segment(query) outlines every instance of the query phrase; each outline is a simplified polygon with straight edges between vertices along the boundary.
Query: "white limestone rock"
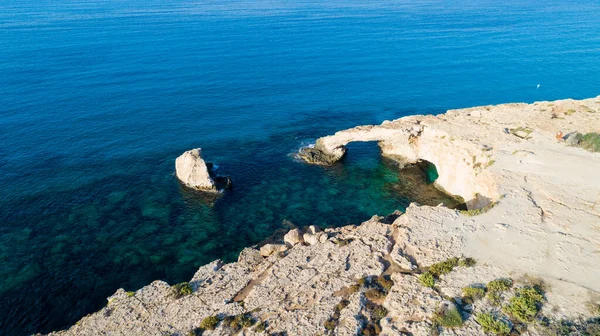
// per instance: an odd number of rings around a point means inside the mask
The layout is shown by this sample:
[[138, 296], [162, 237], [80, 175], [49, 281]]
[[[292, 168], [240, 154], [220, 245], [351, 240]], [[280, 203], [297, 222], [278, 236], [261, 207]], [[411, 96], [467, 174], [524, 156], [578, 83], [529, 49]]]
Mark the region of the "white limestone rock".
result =
[[292, 247], [298, 244], [300, 244], [304, 242], [303, 236], [300, 230], [298, 229], [293, 229], [288, 232], [284, 237], [284, 242], [288, 245]]
[[212, 192], [218, 192], [215, 183], [211, 177], [209, 172], [209, 168], [204, 160], [203, 161], [201, 148], [197, 148], [185, 152], [176, 159], [176, 175], [181, 182], [186, 186], [193, 189]]
[[267, 257], [275, 253], [282, 252], [288, 249], [287, 248], [286, 246], [282, 244], [264, 244], [260, 249], [260, 255], [264, 257]]

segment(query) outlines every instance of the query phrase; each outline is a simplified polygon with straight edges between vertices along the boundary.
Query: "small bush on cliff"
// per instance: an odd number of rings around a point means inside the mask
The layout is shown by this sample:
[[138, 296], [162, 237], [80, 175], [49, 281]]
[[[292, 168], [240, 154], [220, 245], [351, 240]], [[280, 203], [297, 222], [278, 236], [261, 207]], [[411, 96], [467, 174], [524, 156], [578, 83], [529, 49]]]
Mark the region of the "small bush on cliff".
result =
[[458, 266], [459, 262], [459, 258], [450, 258], [445, 261], [431, 265], [429, 269], [429, 273], [430, 272], [436, 277], [438, 277], [444, 274], [450, 273], [452, 271], [454, 267]]
[[383, 318], [388, 315], [388, 311], [385, 307], [378, 305], [374, 305], [371, 309], [371, 314], [373, 319], [377, 321], [381, 320]]
[[589, 302], [585, 304], [587, 305], [586, 306], [592, 315], [595, 316], [600, 317], [600, 304], [597, 304], [593, 302]]
[[517, 290], [514, 297], [512, 297], [507, 305], [502, 308], [503, 312], [512, 315], [520, 321], [526, 323], [532, 322], [534, 318], [538, 313], [544, 300], [543, 293], [537, 287], [522, 287]]
[[204, 330], [214, 330], [218, 324], [220, 320], [219, 319], [217, 316], [208, 316], [201, 321], [200, 328]]
[[183, 282], [172, 286], [172, 292], [173, 296], [177, 299], [187, 295], [191, 295], [192, 291], [191, 285], [187, 282]]
[[376, 323], [369, 323], [362, 329], [360, 335], [367, 336], [372, 336], [379, 335], [381, 332], [382, 331], [380, 325]]
[[501, 293], [508, 290], [512, 285], [512, 279], [497, 279], [490, 282], [486, 285], [487, 291], [487, 298], [491, 304], [495, 305], [499, 305], [501, 302]]
[[131, 297], [135, 296], [135, 292], [133, 291], [127, 291], [126, 294], [128, 297]]
[[476, 322], [481, 326], [484, 332], [496, 335], [508, 335], [512, 328], [505, 322], [500, 320], [495, 317], [490, 313], [480, 313], [475, 316]]
[[341, 310], [342, 310], [349, 305], [350, 302], [347, 300], [342, 300], [334, 307], [334, 311], [337, 313], [341, 312]]
[[235, 316], [232, 320], [228, 321], [229, 323], [230, 328], [231, 328], [236, 331], [252, 326], [255, 322], [255, 320], [250, 316], [246, 314], [240, 314]]
[[598, 133], [588, 133], [584, 135], [583, 135], [580, 143], [579, 146], [589, 151], [594, 152], [600, 152], [600, 134]]
[[453, 328], [462, 326], [464, 322], [460, 313], [457, 308], [451, 308], [453, 309], [443, 310], [438, 312], [434, 315], [432, 319], [434, 323], [442, 326], [448, 328]]
[[485, 291], [483, 288], [479, 287], [466, 287], [464, 288], [463, 289], [463, 300], [464, 302], [469, 304], [474, 302], [484, 297], [485, 295]]
[[420, 274], [418, 279], [419, 281], [423, 286], [433, 288], [435, 285], [435, 280], [433, 274], [430, 272], [428, 271], [421, 274]]
[[475, 259], [468, 257], [464, 258], [461, 258], [459, 261], [459, 266], [468, 267], [472, 267], [472, 266], [476, 265], [476, 263]]
[[324, 326], [326, 330], [328, 330], [332, 331], [336, 328], [337, 324], [337, 320], [330, 318], [329, 320], [325, 321]]
[[264, 332], [266, 329], [267, 325], [265, 321], [260, 321], [259, 324], [258, 322], [254, 328], [254, 331], [260, 333]]
[[486, 286], [487, 290], [490, 292], [500, 292], [505, 291], [511, 288], [513, 283], [511, 279], [505, 278], [500, 278], [502, 279], [497, 279], [489, 282]]

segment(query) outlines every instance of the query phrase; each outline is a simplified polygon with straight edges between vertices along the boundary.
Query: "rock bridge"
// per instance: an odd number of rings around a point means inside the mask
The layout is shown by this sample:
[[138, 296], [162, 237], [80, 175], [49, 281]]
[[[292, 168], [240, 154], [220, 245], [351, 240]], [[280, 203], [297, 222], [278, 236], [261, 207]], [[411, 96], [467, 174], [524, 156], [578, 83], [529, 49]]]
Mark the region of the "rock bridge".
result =
[[313, 147], [302, 148], [299, 157], [311, 164], [330, 165], [342, 159], [346, 153], [346, 145], [352, 142], [377, 141], [383, 155], [398, 161], [401, 165], [415, 163], [422, 160], [427, 161], [436, 166], [439, 176], [436, 182], [437, 186], [448, 193], [462, 197], [465, 201], [469, 209], [479, 208], [487, 205], [497, 199], [494, 181], [484, 168], [492, 162], [491, 155], [487, 154], [485, 147], [472, 142], [454, 138], [445, 130], [436, 127], [440, 121], [436, 116], [411, 116], [378, 125], [360, 126], [351, 129], [340, 131], [332, 135], [319, 138]]

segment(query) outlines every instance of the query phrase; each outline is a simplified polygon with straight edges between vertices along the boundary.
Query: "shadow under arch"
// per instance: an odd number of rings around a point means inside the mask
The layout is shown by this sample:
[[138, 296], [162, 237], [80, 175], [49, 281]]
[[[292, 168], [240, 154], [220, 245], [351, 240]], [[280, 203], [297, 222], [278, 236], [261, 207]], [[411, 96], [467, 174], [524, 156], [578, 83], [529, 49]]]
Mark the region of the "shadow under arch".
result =
[[463, 198], [446, 192], [435, 183], [439, 176], [436, 166], [431, 162], [424, 160], [420, 160], [415, 163], [407, 164], [401, 167], [395, 160], [383, 157], [384, 161], [391, 165], [396, 165], [398, 169], [399, 181], [391, 187], [395, 192], [404, 195], [412, 200], [412, 201], [422, 205], [436, 206], [441, 204], [448, 208], [462, 210], [466, 210], [467, 206]]
[[376, 170], [390, 172], [394, 174], [396, 178], [384, 184], [384, 189], [394, 195], [400, 197], [402, 201], [398, 208], [407, 207], [410, 203], [415, 202], [421, 205], [436, 206], [441, 204], [450, 209], [467, 210], [467, 204], [462, 197], [450, 194], [438, 185], [436, 181], [440, 175], [437, 168], [433, 163], [426, 160], [419, 160], [414, 163], [406, 163], [400, 158], [383, 155], [380, 141], [353, 141], [344, 145], [346, 151], [342, 159], [327, 167], [329, 174], [333, 174], [338, 178], [352, 178], [347, 172], [349, 165], [357, 165], [366, 170]]

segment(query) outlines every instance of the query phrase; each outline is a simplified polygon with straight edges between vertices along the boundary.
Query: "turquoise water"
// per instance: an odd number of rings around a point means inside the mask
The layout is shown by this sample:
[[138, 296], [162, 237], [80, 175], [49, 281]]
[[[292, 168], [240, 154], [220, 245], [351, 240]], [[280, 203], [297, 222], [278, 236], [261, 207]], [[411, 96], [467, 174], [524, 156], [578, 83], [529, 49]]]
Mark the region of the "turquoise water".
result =
[[[426, 186], [414, 186], [414, 177], [402, 177], [393, 165], [379, 158], [375, 144], [353, 144], [345, 161], [331, 168], [303, 165], [291, 157], [300, 147], [337, 130], [413, 114], [435, 114], [453, 108], [506, 102], [588, 97], [600, 94], [600, 2], [545, 0], [536, 2], [509, 0], [458, 1], [432, 0], [362, 2], [356, 1], [111, 1], [5, 1], [0, 2], [0, 258], [0, 334], [19, 335], [63, 328], [105, 305], [105, 298], [121, 286], [132, 291], [158, 278], [173, 283], [189, 279], [197, 267], [217, 257], [232, 261], [241, 248], [267, 238], [287, 220], [297, 225], [344, 225], [403, 208], [411, 201], [434, 202], [444, 199], [439, 195], [424, 198]], [[182, 189], [174, 178], [174, 157], [193, 147], [202, 147], [206, 158], [218, 164], [222, 173], [232, 175], [235, 188], [214, 202]]]

